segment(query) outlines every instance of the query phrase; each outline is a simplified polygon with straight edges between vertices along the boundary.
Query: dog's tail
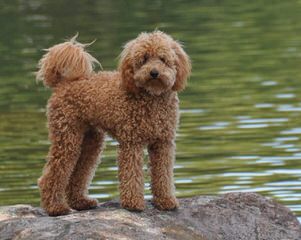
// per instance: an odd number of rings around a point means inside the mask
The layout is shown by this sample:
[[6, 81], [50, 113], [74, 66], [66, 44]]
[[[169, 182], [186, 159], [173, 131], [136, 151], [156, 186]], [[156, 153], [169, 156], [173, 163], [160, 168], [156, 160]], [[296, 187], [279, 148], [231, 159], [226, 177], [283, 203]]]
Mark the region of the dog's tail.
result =
[[92, 44], [82, 44], [76, 41], [77, 35], [68, 41], [54, 46], [46, 50], [46, 54], [42, 57], [38, 64], [39, 69], [36, 75], [36, 79], [43, 82], [45, 86], [52, 87], [56, 87], [56, 85], [62, 82], [68, 82], [75, 81], [81, 79], [89, 78], [94, 72], [94, 68], [97, 64], [101, 66], [97, 59], [85, 51], [85, 47]]

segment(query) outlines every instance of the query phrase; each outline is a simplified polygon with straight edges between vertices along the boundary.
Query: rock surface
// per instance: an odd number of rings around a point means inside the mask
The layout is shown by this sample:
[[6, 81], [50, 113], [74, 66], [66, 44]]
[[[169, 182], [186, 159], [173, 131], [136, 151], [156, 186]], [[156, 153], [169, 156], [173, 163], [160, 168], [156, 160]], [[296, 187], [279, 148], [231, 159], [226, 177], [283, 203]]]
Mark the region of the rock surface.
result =
[[118, 240], [129, 239], [145, 240], [170, 239], [187, 240], [185, 239], [207, 240], [301, 240], [301, 226], [296, 218], [289, 209], [271, 200], [254, 193], [230, 193], [216, 197], [201, 196], [179, 200], [182, 206], [177, 211], [169, 212], [162, 212], [154, 209], [149, 202], [146, 210], [141, 213], [130, 212], [120, 208], [117, 202], [111, 201], [100, 205], [97, 209], [79, 212], [74, 212], [66, 216], [54, 217], [49, 217], [39, 208], [35, 208], [28, 205], [20, 205], [0, 207], [0, 240], [13, 239], [32, 239], [36, 240], [43, 239], [51, 240], [110, 239]]

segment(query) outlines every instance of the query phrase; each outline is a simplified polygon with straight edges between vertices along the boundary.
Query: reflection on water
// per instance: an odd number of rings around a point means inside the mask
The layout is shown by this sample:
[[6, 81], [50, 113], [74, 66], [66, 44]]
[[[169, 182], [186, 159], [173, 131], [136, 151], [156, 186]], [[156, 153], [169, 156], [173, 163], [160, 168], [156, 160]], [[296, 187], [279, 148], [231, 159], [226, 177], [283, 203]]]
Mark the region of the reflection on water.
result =
[[[87, 42], [97, 38], [96, 43], [89, 49], [101, 62], [105, 69], [114, 69], [117, 63], [116, 59], [124, 42], [134, 37], [140, 32], [158, 27], [185, 42], [186, 48], [193, 61], [193, 72], [188, 89], [181, 94], [181, 119], [177, 142], [177, 158], [175, 172], [177, 195], [181, 197], [202, 194], [216, 194], [234, 191], [255, 191], [267, 196], [275, 197], [301, 216], [301, 125], [300, 120], [301, 64], [301, 2], [296, 0], [288, 1], [275, 0], [272, 5], [269, 0], [241, 1], [234, 0], [216, 1], [166, 1], [154, 0], [151, 5], [145, 1], [92, 1], [68, 0], [62, 1], [13, 0], [0, 4], [0, 149], [0, 204], [30, 203], [38, 205], [39, 198], [36, 180], [40, 174], [49, 145], [45, 120], [45, 105], [50, 92], [34, 82], [33, 72], [37, 61], [42, 54], [42, 49], [80, 31], [80, 40]], [[97, 172], [91, 187], [91, 195], [102, 200], [118, 197], [116, 171], [116, 142], [108, 138], [107, 148], [103, 156], [103, 161]], [[150, 197], [148, 178], [145, 185], [147, 198]]]

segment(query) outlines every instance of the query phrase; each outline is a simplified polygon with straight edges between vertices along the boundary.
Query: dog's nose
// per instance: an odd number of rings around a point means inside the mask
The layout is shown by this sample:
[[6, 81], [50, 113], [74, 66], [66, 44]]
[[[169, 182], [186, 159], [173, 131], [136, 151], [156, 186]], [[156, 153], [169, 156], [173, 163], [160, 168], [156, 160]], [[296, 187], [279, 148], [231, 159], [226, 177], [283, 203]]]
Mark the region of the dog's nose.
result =
[[156, 69], [152, 69], [150, 72], [151, 77], [155, 79], [156, 78], [158, 77], [159, 73]]

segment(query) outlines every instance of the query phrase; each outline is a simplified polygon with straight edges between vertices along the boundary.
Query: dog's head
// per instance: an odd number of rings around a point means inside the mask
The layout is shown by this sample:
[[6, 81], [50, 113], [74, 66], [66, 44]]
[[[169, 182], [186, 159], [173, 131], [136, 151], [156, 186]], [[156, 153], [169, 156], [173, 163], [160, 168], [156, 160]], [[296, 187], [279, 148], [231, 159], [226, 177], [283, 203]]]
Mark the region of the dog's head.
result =
[[176, 91], [180, 91], [184, 89], [191, 70], [191, 65], [189, 57], [184, 51], [179, 43], [166, 34], [160, 31], [155, 31], [151, 33], [142, 33], [135, 39], [126, 44], [120, 58], [119, 70], [122, 76], [122, 87], [126, 90], [130, 92], [136, 93], [143, 89], [153, 95], [159, 95], [170, 90]]

